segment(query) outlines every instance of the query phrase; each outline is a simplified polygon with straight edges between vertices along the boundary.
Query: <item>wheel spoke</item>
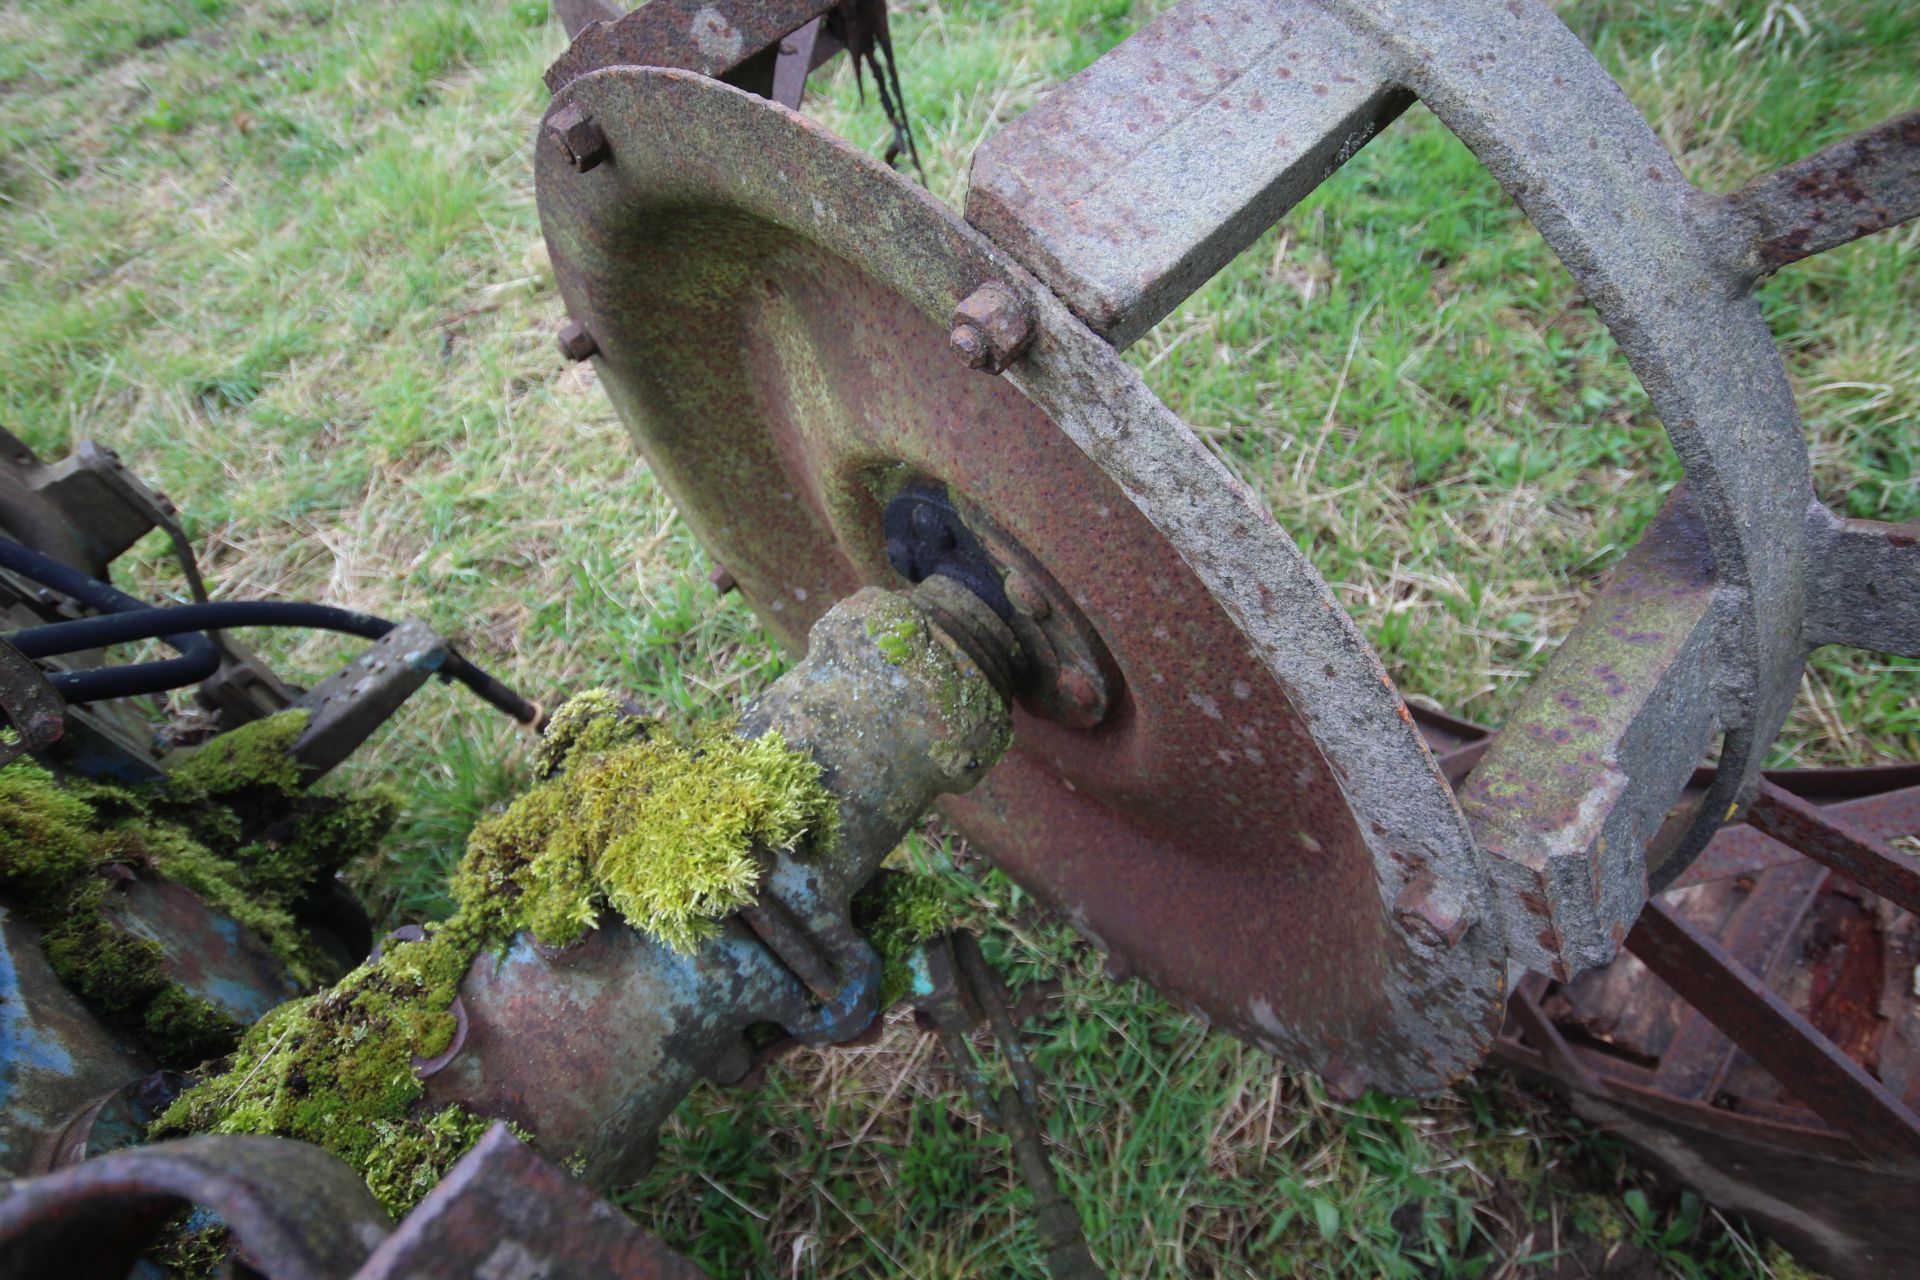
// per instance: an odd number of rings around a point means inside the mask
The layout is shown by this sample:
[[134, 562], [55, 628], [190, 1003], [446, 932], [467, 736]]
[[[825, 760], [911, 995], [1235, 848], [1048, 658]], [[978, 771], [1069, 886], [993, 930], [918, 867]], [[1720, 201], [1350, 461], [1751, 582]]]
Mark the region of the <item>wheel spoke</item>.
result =
[[1815, 529], [1815, 571], [1809, 575], [1810, 602], [1807, 613], [1807, 642], [1812, 645], [1838, 643], [1901, 656], [1920, 657], [1920, 523], [1895, 524], [1866, 520], [1838, 520], [1821, 510], [1815, 517], [1824, 525]]
[[1744, 225], [1753, 267], [1759, 275], [1920, 216], [1920, 110], [1899, 116], [1765, 176], [1724, 199], [1724, 210]]

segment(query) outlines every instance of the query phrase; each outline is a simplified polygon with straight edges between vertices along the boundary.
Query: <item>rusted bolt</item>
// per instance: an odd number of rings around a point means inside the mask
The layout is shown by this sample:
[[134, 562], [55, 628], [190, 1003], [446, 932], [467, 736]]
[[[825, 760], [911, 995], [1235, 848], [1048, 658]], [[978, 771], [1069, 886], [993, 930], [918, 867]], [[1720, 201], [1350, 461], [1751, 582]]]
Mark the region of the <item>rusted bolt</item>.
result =
[[597, 342], [585, 325], [576, 320], [570, 320], [558, 331], [557, 340], [561, 353], [570, 362], [582, 361], [598, 353]]
[[1358, 1100], [1365, 1092], [1367, 1085], [1366, 1080], [1347, 1058], [1344, 1053], [1336, 1052], [1328, 1060], [1319, 1074], [1328, 1099], [1338, 1104], [1350, 1104]]
[[1060, 673], [1059, 688], [1069, 703], [1084, 719], [1096, 721], [1103, 710], [1102, 691], [1094, 679], [1084, 671], [1077, 668], [1070, 667]]
[[1403, 928], [1429, 946], [1451, 948], [1460, 942], [1471, 923], [1467, 914], [1440, 894], [1437, 882], [1432, 875], [1424, 873], [1417, 876], [1405, 886], [1395, 901], [1394, 916]]
[[709, 581], [717, 593], [723, 597], [737, 589], [737, 581], [731, 573], [725, 566], [716, 564], [708, 576]]
[[990, 281], [978, 288], [957, 306], [952, 317], [951, 346], [965, 365], [997, 374], [1001, 373], [1026, 350], [1033, 337], [1033, 319], [1031, 307], [1006, 286], [996, 281]]
[[569, 104], [554, 114], [546, 124], [547, 137], [576, 171], [584, 173], [598, 166], [608, 155], [607, 141], [600, 127], [576, 104]]

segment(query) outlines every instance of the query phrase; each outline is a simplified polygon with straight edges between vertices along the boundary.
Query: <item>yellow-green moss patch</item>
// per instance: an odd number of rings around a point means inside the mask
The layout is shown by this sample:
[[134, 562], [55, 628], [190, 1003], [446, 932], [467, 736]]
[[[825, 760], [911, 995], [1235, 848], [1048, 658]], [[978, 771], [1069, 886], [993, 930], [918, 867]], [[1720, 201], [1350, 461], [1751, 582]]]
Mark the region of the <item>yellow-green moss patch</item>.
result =
[[934, 876], [915, 871], [889, 871], [875, 877], [852, 900], [852, 916], [856, 929], [873, 944], [883, 963], [878, 1007], [888, 1009], [911, 992], [911, 974], [907, 959], [916, 946], [957, 928], [956, 914]]
[[395, 805], [386, 794], [318, 795], [301, 790], [302, 774], [284, 752], [306, 724], [306, 713], [287, 713], [218, 737], [157, 787], [141, 791], [79, 779], [58, 779], [29, 757], [0, 768], [0, 891], [40, 928], [50, 964], [68, 986], [97, 1005], [124, 1032], [142, 1041], [164, 1066], [192, 1066], [232, 1049], [241, 1029], [227, 1014], [172, 981], [159, 947], [116, 926], [116, 901], [104, 878], [115, 868], [176, 881], [259, 937], [304, 985], [330, 979], [339, 973], [294, 921], [291, 907], [336, 867], [375, 848], [394, 817]]
[[717, 920], [750, 901], [762, 873], [756, 850], [791, 850], [808, 837], [817, 844], [831, 838], [837, 809], [814, 761], [773, 734], [745, 740], [727, 723], [699, 726], [675, 736], [645, 721], [640, 729], [623, 732], [604, 723], [620, 714], [610, 694], [585, 694], [592, 716], [574, 717], [571, 702], [554, 719], [568, 731], [564, 772], [521, 797], [506, 812], [477, 826], [454, 884], [455, 898], [482, 910], [485, 903], [506, 922], [559, 946], [575, 940], [609, 907], [634, 926], [680, 950], [691, 950], [714, 932]]
[[463, 1113], [416, 1117], [411, 1112], [424, 1091], [413, 1070], [413, 1058], [444, 1052], [455, 1027], [449, 1009], [475, 949], [460, 932], [440, 929], [418, 942], [391, 942], [379, 960], [356, 969], [328, 991], [280, 1006], [248, 1031], [224, 1068], [184, 1093], [152, 1127], [154, 1138], [189, 1133], [273, 1134], [317, 1143], [357, 1168], [390, 1211], [403, 1214], [490, 1123]]
[[558, 945], [575, 940], [608, 909], [674, 946], [691, 948], [752, 893], [761, 872], [754, 851], [830, 840], [836, 811], [814, 762], [773, 735], [747, 741], [721, 723], [674, 734], [630, 713], [613, 694], [594, 690], [557, 711], [540, 757], [543, 771], [560, 771], [475, 828], [452, 885], [457, 912], [418, 941], [390, 942], [382, 955], [319, 995], [281, 1007], [250, 1030], [223, 1069], [197, 1083], [154, 1125], [153, 1137], [196, 1132], [276, 1134], [316, 1142], [357, 1168], [390, 1211], [404, 1213], [484, 1131], [490, 1120], [455, 1108], [418, 1115], [424, 1091], [411, 1064], [444, 1051], [455, 1028], [449, 1009], [474, 955], [505, 946], [521, 928]]

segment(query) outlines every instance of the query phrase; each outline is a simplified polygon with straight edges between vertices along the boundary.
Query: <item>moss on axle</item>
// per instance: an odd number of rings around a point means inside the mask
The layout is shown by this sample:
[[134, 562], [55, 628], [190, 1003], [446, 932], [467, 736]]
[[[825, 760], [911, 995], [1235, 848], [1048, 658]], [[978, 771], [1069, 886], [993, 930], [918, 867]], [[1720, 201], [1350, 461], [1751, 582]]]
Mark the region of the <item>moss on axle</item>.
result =
[[444, 1052], [456, 1027], [449, 1008], [475, 955], [505, 947], [522, 928], [555, 945], [574, 941], [608, 910], [674, 947], [692, 949], [752, 894], [762, 873], [756, 850], [830, 841], [837, 811], [814, 760], [771, 735], [747, 741], [723, 723], [672, 734], [655, 722], [632, 716], [617, 697], [598, 689], [574, 699], [557, 711], [535, 763], [548, 778], [474, 830], [452, 884], [457, 912], [417, 941], [390, 941], [382, 954], [319, 995], [283, 1006], [250, 1029], [228, 1062], [183, 1094], [152, 1128], [153, 1137], [200, 1132], [270, 1134], [314, 1141], [353, 1165], [392, 1213], [407, 1211], [492, 1122], [455, 1106], [422, 1115], [424, 1091], [412, 1063]]
[[944, 732], [929, 753], [943, 771], [957, 778], [979, 767], [981, 759], [960, 745], [979, 741], [983, 730], [987, 730], [987, 759], [998, 759], [1009, 744], [1012, 733], [1004, 699], [981, 670], [935, 634], [921, 609], [905, 596], [889, 596], [873, 604], [864, 626], [884, 660], [933, 692], [934, 706]]

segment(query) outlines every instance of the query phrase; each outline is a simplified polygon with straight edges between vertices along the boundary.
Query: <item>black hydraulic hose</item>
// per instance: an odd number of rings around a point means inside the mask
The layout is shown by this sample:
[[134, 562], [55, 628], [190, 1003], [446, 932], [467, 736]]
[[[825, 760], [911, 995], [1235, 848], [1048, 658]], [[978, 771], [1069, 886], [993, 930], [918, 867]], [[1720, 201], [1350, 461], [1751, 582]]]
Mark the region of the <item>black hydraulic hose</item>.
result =
[[[164, 691], [197, 683], [214, 675], [222, 658], [212, 639], [205, 634], [168, 632], [157, 636], [182, 656], [124, 667], [50, 673], [49, 682], [68, 704], [98, 701]], [[106, 614], [122, 617], [153, 612], [155, 607], [18, 542], [0, 537], [0, 567]], [[96, 646], [83, 645], [60, 652], [73, 652]]]
[[[182, 630], [222, 630], [257, 626], [305, 628], [341, 632], [372, 640], [383, 638], [397, 624], [375, 616], [326, 605], [272, 601], [231, 601], [144, 609], [40, 626], [7, 637], [9, 643], [29, 658], [44, 658], [138, 640], [166, 637]], [[532, 724], [538, 716], [538, 707], [450, 649], [441, 673], [464, 684], [485, 701], [525, 724]], [[70, 674], [88, 696], [68, 701], [91, 701], [125, 694], [98, 692], [91, 680], [169, 665], [157, 663]]]
[[39, 659], [163, 636], [183, 630], [221, 630], [247, 626], [289, 627], [334, 631], [378, 640], [396, 625], [381, 618], [331, 606], [297, 602], [263, 601], [225, 601], [200, 604], [158, 607], [48, 624], [17, 632], [8, 641], [27, 657]]

